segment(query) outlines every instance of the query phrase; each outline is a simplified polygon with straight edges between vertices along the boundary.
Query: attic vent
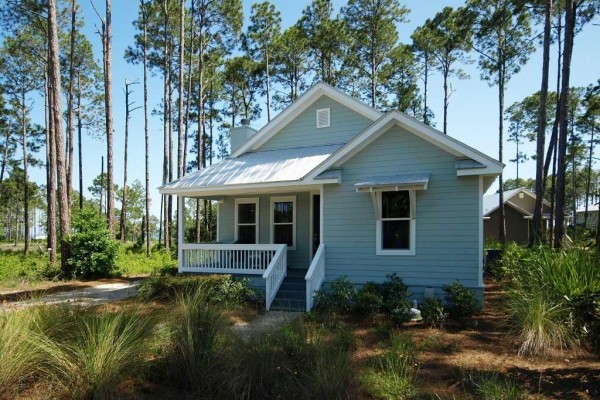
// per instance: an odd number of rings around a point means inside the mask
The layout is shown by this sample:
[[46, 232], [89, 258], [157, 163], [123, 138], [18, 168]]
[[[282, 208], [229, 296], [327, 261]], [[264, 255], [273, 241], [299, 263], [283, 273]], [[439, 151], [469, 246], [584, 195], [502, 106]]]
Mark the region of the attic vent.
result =
[[323, 108], [325, 109], [320, 109], [316, 110], [317, 128], [322, 128], [329, 127], [330, 125], [330, 109], [328, 108]]

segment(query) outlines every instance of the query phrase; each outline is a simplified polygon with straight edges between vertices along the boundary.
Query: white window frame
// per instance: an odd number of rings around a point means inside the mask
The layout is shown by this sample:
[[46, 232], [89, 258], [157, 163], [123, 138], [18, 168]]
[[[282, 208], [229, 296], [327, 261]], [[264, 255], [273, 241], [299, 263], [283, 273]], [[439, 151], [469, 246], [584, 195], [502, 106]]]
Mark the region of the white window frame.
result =
[[[293, 246], [288, 246], [288, 250], [295, 250], [297, 243], [297, 238], [296, 231], [297, 221], [296, 196], [278, 196], [270, 198], [270, 219], [271, 223], [270, 236], [270, 241], [273, 245], [274, 241], [274, 229], [275, 225], [274, 218], [274, 204], [281, 202], [291, 202], [293, 207], [293, 223], [292, 221], [293, 229]], [[279, 223], [276, 225], [287, 225], [290, 223]]]
[[[316, 112], [316, 127], [317, 129], [330, 127], [331, 125], [331, 112], [330, 108], [323, 108], [321, 109], [317, 109]], [[320, 112], [327, 112], [328, 122], [326, 125], [320, 125], [319, 122], [319, 116]]]
[[256, 219], [255, 224], [249, 224], [245, 223], [240, 225], [248, 226], [251, 225], [255, 225], [255, 230], [256, 244], [260, 244], [259, 229], [260, 220], [259, 209], [259, 197], [255, 198], [236, 198], [234, 208], [234, 239], [237, 243], [239, 237], [238, 232], [238, 228], [240, 224], [238, 223], [238, 205], [243, 204], [255, 204], [256, 214]]
[[[390, 218], [383, 219], [382, 214], [383, 207], [382, 202], [382, 191], [375, 192], [379, 213], [376, 217], [376, 255], [413, 256], [416, 254], [416, 245], [415, 247], [416, 239], [416, 190], [400, 190], [409, 192], [410, 210], [410, 214], [409, 218]], [[409, 249], [383, 249], [382, 246], [383, 242], [382, 221], [387, 220], [409, 220]]]

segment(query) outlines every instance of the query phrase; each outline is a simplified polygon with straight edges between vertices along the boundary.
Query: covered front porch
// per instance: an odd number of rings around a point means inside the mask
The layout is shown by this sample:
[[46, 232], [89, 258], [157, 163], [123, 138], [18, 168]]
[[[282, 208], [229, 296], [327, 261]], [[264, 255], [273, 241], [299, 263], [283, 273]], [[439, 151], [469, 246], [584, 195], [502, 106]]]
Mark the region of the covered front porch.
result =
[[[264, 290], [266, 310], [276, 306], [279, 310], [282, 302], [297, 304], [307, 311], [312, 309], [314, 292], [320, 288], [325, 275], [325, 253], [322, 239], [322, 187], [313, 187], [306, 190], [284, 190], [250, 193], [213, 194], [206, 196], [178, 195], [178, 273], [227, 274], [249, 278], [253, 287]], [[186, 201], [190, 198], [210, 199], [217, 207], [217, 234], [215, 243], [186, 243], [185, 232], [186, 228], [185, 213]]]

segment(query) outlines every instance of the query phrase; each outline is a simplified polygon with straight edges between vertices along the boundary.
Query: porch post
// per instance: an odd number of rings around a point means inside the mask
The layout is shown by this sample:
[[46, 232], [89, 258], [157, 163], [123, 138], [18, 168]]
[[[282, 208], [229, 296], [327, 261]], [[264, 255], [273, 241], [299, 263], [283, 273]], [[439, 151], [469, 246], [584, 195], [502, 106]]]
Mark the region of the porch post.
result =
[[320, 203], [320, 209], [319, 207], [320, 217], [319, 215], [320, 222], [319, 226], [320, 230], [319, 237], [320, 235], [320, 245], [324, 243], [324, 235], [323, 237], [324, 229], [324, 218], [323, 220], [324, 214], [324, 187], [322, 184], [320, 187], [320, 197], [319, 195]]
[[185, 200], [184, 196], [178, 196], [178, 205], [177, 209], [178, 215], [178, 221], [177, 225], [178, 229], [178, 260], [179, 272], [181, 272], [184, 266], [183, 253], [183, 249], [182, 247], [184, 243], [185, 222], [184, 213], [184, 200]]

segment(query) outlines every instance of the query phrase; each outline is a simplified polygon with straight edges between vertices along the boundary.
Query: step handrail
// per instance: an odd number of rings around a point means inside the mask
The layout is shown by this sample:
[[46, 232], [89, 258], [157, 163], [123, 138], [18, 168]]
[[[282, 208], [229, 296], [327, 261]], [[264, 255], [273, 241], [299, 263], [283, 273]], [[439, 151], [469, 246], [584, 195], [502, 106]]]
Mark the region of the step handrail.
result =
[[306, 285], [306, 311], [308, 312], [312, 310], [313, 306], [314, 294], [320, 289], [325, 276], [325, 244], [321, 242], [315, 254], [305, 277]]
[[287, 273], [287, 244], [281, 244], [272, 259], [267, 268], [262, 276], [266, 281], [265, 300], [265, 307], [268, 312], [271, 305]]

